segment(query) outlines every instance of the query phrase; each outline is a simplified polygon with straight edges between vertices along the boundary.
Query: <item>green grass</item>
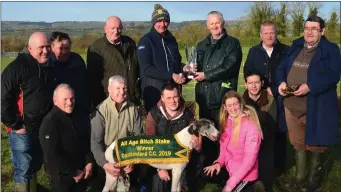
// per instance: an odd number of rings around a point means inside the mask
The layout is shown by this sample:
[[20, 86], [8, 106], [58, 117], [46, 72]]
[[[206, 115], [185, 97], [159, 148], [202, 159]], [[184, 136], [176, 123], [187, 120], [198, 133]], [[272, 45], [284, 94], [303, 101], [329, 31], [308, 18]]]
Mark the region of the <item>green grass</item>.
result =
[[[324, 180], [322, 186], [322, 192], [334, 192], [341, 191], [340, 183], [341, 173], [341, 155], [340, 151], [341, 147], [341, 139], [339, 139], [339, 143], [337, 145], [329, 147], [326, 156], [330, 158], [326, 163], [325, 167], [325, 171]], [[11, 155], [9, 146], [8, 137], [4, 130], [2, 125], [1, 140], [1, 144], [2, 148], [1, 153], [1, 191], [6, 192], [11, 192], [13, 188], [13, 183], [12, 178], [13, 172], [13, 168], [11, 160]], [[290, 178], [294, 177], [295, 173], [294, 158], [294, 151], [288, 142], [287, 153], [288, 173], [286, 177], [279, 177], [280, 181]], [[185, 100], [190, 101], [194, 101], [194, 91], [195, 81], [192, 81], [183, 87], [183, 96]], [[250, 47], [242, 47], [243, 55], [243, 60], [239, 77], [239, 81], [238, 92], [241, 93], [245, 89], [243, 85], [244, 81], [242, 71], [244, 62], [245, 62], [249, 48]], [[38, 174], [39, 183], [49, 189], [50, 184], [50, 180], [46, 173], [42, 170]], [[207, 192], [215, 192], [221, 190], [217, 186], [212, 184], [208, 184], [202, 191]], [[1, 69], [2, 71], [14, 58], [1, 58]], [[184, 50], [180, 50], [182, 57], [182, 62], [185, 63], [185, 55]], [[86, 54], [81, 54], [84, 60], [86, 60]], [[338, 94], [340, 94], [340, 82], [338, 88]], [[275, 185], [275, 191], [279, 191]]]

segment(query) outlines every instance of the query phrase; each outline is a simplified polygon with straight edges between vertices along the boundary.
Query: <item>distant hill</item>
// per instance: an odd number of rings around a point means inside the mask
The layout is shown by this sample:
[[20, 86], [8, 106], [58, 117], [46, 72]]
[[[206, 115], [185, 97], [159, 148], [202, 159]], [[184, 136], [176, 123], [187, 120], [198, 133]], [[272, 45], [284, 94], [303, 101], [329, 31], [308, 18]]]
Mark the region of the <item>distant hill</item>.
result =
[[[103, 28], [105, 24], [104, 22], [92, 21], [79, 22], [77, 21], [66, 21], [47, 23], [49, 22], [38, 22], [16, 21], [1, 21], [1, 29], [2, 35], [13, 35], [13, 33], [19, 34], [22, 32], [28, 31], [30, 32], [37, 31], [50, 32], [56, 30], [64, 31], [68, 33], [72, 36], [76, 36], [85, 34], [91, 31], [96, 34], [103, 33]], [[143, 33], [145, 33], [150, 30], [151, 26], [151, 21], [124, 21], [123, 24], [125, 33], [128, 33], [136, 31]], [[201, 23], [203, 24], [207, 21], [201, 20], [195, 21], [171, 22], [170, 26], [170, 30], [174, 32], [179, 30], [187, 24], [192, 23]], [[236, 21], [227, 21], [225, 22], [233, 24]]]

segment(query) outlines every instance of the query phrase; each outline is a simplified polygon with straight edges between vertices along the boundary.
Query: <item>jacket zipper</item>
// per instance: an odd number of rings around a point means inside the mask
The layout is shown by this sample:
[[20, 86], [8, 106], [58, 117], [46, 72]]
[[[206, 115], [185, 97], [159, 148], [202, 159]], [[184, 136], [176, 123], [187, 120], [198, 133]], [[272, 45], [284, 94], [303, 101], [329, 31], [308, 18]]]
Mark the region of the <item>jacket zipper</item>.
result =
[[167, 48], [172, 58], [174, 63], [175, 63], [175, 60], [168, 46], [166, 45]]
[[167, 56], [168, 58], [167, 52], [165, 48], [165, 46], [163, 38], [161, 38], [163, 47], [165, 52], [167, 65], [167, 69], [169, 72], [169, 68], [168, 59]]

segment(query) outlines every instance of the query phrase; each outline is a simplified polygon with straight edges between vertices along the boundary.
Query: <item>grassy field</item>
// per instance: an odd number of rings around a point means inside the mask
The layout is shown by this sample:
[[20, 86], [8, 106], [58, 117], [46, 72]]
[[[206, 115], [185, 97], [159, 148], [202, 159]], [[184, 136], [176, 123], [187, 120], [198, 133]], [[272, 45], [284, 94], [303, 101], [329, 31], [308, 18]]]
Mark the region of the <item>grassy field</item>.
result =
[[[322, 192], [337, 192], [341, 191], [341, 185], [340, 181], [341, 175], [341, 155], [340, 151], [341, 147], [341, 139], [339, 139], [339, 143], [337, 145], [329, 147], [326, 156], [327, 161], [324, 165], [324, 171]], [[11, 156], [9, 146], [8, 138], [2, 125], [1, 140], [1, 144], [2, 148], [1, 153], [1, 191], [6, 192], [10, 192], [13, 188], [13, 184], [12, 179], [13, 169], [11, 161]], [[288, 174], [279, 178], [280, 182], [286, 179], [292, 178], [295, 174], [294, 160], [294, 151], [289, 143], [288, 144], [287, 159], [286, 159], [288, 166]], [[194, 90], [195, 82], [193, 81], [183, 87], [183, 95], [186, 101], [194, 101]], [[249, 48], [250, 47], [243, 47], [243, 60], [240, 73], [239, 80], [238, 93], [244, 91], [244, 81], [242, 71], [243, 67], [243, 63], [245, 62]], [[46, 174], [42, 169], [38, 175], [38, 179], [40, 184], [49, 189], [50, 182], [49, 178]], [[219, 188], [215, 185], [209, 184], [201, 191], [206, 192], [214, 192], [219, 191]], [[14, 59], [12, 58], [1, 58], [1, 71]], [[182, 56], [183, 54], [183, 61], [185, 63], [184, 50], [180, 50]], [[338, 94], [340, 94], [340, 85], [338, 85]], [[274, 191], [279, 191], [275, 185], [274, 187]], [[85, 60], [86, 55], [82, 53], [82, 56]], [[340, 130], [339, 133], [340, 136]]]

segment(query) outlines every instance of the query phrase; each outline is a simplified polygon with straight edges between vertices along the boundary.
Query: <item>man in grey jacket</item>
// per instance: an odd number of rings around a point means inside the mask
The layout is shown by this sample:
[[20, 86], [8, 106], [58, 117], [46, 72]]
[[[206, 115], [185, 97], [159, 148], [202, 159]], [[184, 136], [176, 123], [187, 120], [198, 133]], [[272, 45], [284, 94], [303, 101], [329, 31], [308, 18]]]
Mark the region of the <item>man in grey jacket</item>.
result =
[[[98, 165], [104, 169], [98, 171], [98, 177], [104, 185], [104, 179], [105, 179], [103, 170], [114, 176], [118, 176], [120, 173], [120, 169], [116, 163], [109, 163], [105, 158], [104, 154], [107, 147], [108, 146], [117, 139], [123, 138], [129, 136], [135, 136], [143, 133], [142, 123], [138, 108], [131, 102], [127, 100], [127, 82], [124, 77], [117, 75], [109, 78], [108, 89], [109, 97], [100, 104], [97, 107], [93, 114], [91, 121], [91, 150]], [[131, 173], [133, 169], [132, 166], [127, 166], [122, 169], [127, 173]]]

